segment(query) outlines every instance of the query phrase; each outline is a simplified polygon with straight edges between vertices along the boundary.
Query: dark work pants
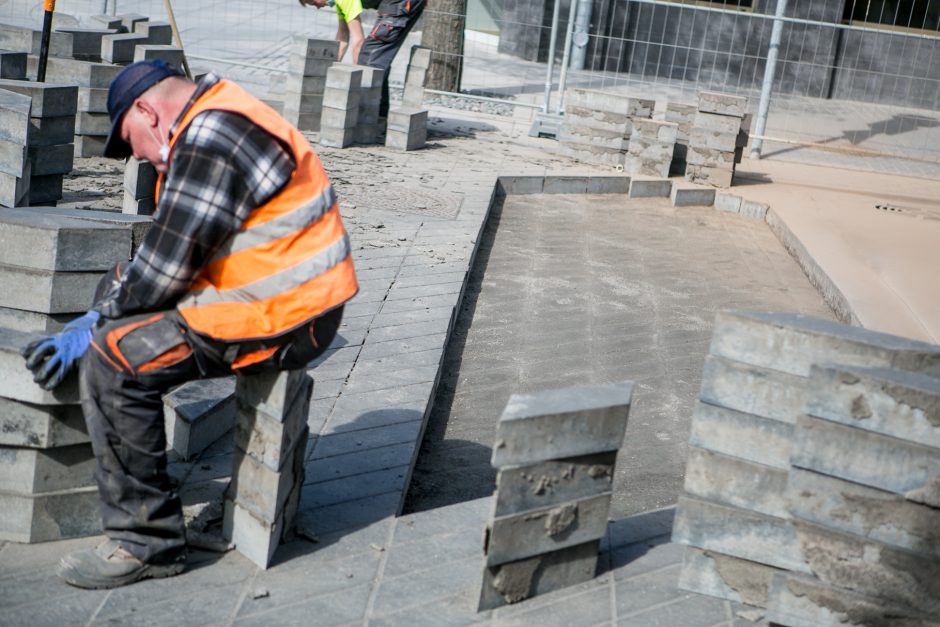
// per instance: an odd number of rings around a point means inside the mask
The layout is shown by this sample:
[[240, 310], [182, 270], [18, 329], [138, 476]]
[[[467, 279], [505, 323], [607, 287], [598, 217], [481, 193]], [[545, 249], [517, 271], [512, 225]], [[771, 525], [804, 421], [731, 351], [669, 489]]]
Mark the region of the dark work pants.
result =
[[360, 64], [382, 69], [384, 73], [379, 116], [386, 117], [389, 109], [389, 72], [394, 58], [409, 33], [420, 17], [425, 5], [425, 0], [382, 0], [377, 10], [376, 24], [366, 38], [360, 53], [359, 62]]
[[238, 370], [247, 373], [273, 369], [303, 368], [332, 342], [342, 317], [342, 306], [284, 336], [267, 341], [233, 344], [215, 341], [193, 332], [175, 310], [141, 314], [107, 322], [95, 331], [92, 345], [80, 363], [80, 385], [82, 406], [97, 463], [96, 476], [102, 506], [103, 532], [145, 563], [159, 563], [178, 559], [186, 542], [181, 503], [168, 476], [162, 395], [172, 386], [195, 379], [233, 375], [232, 360], [250, 355], [265, 356], [263, 360]]

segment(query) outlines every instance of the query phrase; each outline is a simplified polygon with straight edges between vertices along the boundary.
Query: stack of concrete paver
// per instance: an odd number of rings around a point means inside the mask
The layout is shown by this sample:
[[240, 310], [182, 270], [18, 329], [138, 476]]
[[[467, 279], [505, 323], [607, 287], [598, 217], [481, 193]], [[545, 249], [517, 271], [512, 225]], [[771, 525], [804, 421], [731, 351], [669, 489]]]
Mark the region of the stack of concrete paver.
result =
[[0, 88], [0, 206], [13, 207], [28, 204], [28, 194], [31, 165], [28, 156], [27, 147], [31, 125], [32, 100], [29, 96]]
[[354, 140], [356, 144], [375, 144], [380, 133], [379, 122], [379, 115], [381, 99], [381, 91], [385, 73], [382, 69], [359, 65], [355, 66], [362, 71], [360, 90], [359, 107], [357, 122], [354, 133]]
[[356, 66], [337, 63], [328, 68], [323, 98], [319, 143], [325, 146], [337, 148], [344, 148], [353, 145], [358, 118], [363, 71]]
[[670, 169], [670, 174], [677, 175], [685, 175], [687, 164], [687, 156], [691, 131], [694, 125], [695, 116], [697, 109], [697, 105], [667, 102], [664, 117], [665, 121], [676, 123], [678, 127], [672, 162]]
[[404, 91], [401, 106], [388, 111], [385, 145], [390, 148], [407, 151], [421, 149], [426, 145], [428, 111], [422, 107], [424, 98], [424, 88], [431, 57], [431, 49], [416, 46], [411, 49], [411, 56], [407, 70]]
[[0, 80], [0, 89], [16, 92], [32, 98], [29, 131], [26, 144], [30, 166], [28, 193], [28, 204], [53, 204], [62, 197], [62, 182], [64, 174], [71, 172], [73, 160], [73, 138], [76, 121], [77, 105], [77, 86], [9, 80]]
[[304, 466], [309, 430], [307, 423], [313, 382], [303, 369], [236, 376], [236, 398], [235, 449], [231, 483], [225, 494], [223, 535], [234, 543], [238, 551], [262, 568], [267, 568], [279, 543], [292, 530], [304, 478]]
[[813, 364], [838, 363], [864, 367], [891, 368], [935, 376], [940, 373], [940, 347], [799, 315], [737, 312], [719, 314], [705, 367], [699, 401], [694, 411], [685, 481], [685, 495], [679, 500], [673, 539], [688, 546], [679, 584], [684, 589], [767, 608], [770, 588], [775, 575], [786, 572], [819, 573], [812, 561], [822, 554], [821, 541], [799, 531], [806, 525], [795, 525], [787, 492], [792, 459], [803, 459], [806, 437], [793, 435], [801, 428], [803, 408], [815, 392]]
[[46, 214], [41, 208], [2, 210], [0, 217], [0, 373], [0, 486], [0, 538], [23, 542], [38, 542], [100, 533], [100, 514], [96, 488], [93, 482], [94, 459], [79, 405], [77, 378], [73, 375], [51, 393], [36, 386], [18, 351], [39, 334], [58, 331], [65, 322], [90, 307], [96, 285], [107, 269], [131, 254], [131, 229], [67, 216]]
[[635, 119], [647, 119], [652, 117], [655, 101], [651, 100], [626, 97], [622, 94], [586, 89], [570, 89], [565, 93], [565, 114], [557, 137], [563, 154], [586, 163], [613, 166], [624, 166]]
[[[107, 93], [111, 82], [120, 71], [120, 67], [112, 64], [68, 59], [58, 59], [50, 58], [47, 65], [46, 78], [49, 83], [78, 85], [78, 100], [73, 153], [75, 157], [101, 156], [110, 127], [110, 120], [107, 110]], [[31, 59], [31, 67], [36, 62]]]
[[385, 145], [390, 148], [407, 151], [416, 150], [424, 147], [426, 143], [428, 113], [426, 109], [404, 106], [395, 109], [391, 109], [388, 114]]
[[741, 131], [750, 121], [747, 111], [747, 98], [711, 92], [700, 92], [698, 106], [690, 136], [685, 177], [692, 182], [709, 184], [718, 187], [731, 187], [736, 164], [740, 162], [744, 146], [747, 142], [747, 135]]
[[[171, 34], [168, 39], [163, 33], [169, 34], [169, 26], [163, 31], [159, 29], [155, 32], [160, 34], [159, 40], [151, 40], [150, 36], [144, 32], [139, 32], [138, 28], [149, 21], [149, 17], [139, 14], [124, 14], [113, 17], [120, 19], [120, 32], [102, 37], [101, 55], [102, 61], [120, 65], [126, 65], [133, 62], [136, 47], [140, 45], [153, 44], [171, 44]], [[114, 21], [109, 25], [114, 26]]]
[[633, 390], [632, 382], [610, 384], [569, 388], [511, 397], [498, 424], [492, 462], [499, 470], [491, 517], [487, 525], [484, 549], [486, 556], [479, 610], [489, 609], [592, 579], [595, 574], [600, 540], [606, 532], [616, 454], [623, 441]]
[[[61, 32], [70, 32], [73, 37], [73, 58], [90, 61], [100, 61], [125, 66], [134, 61], [136, 47], [148, 45], [170, 45], [174, 42], [170, 24], [165, 22], [151, 22], [147, 16], [136, 14], [124, 14], [113, 16], [91, 16], [92, 21], [99, 29], [71, 29]], [[97, 55], [94, 54], [93, 47], [97, 41], [98, 46]]]
[[633, 119], [627, 157], [624, 168], [627, 173], [634, 175], [647, 175], [665, 178], [669, 176], [678, 134], [678, 124], [672, 122], [647, 119]]
[[431, 49], [415, 45], [411, 50], [409, 63], [407, 67], [402, 102], [402, 107], [420, 108], [423, 104], [427, 74], [431, 59]]
[[321, 119], [327, 72], [338, 56], [338, 42], [334, 41], [294, 36], [289, 58], [283, 114], [285, 118], [299, 129], [309, 131], [319, 131]]
[[801, 573], [778, 573], [770, 584], [768, 619], [782, 625], [840, 626], [864, 614], [867, 624], [885, 624], [907, 620], [909, 624], [940, 624], [940, 489], [940, 379], [899, 370], [832, 365], [812, 368], [811, 384], [805, 410], [796, 423], [787, 484], [787, 496], [797, 539], [809, 568]]

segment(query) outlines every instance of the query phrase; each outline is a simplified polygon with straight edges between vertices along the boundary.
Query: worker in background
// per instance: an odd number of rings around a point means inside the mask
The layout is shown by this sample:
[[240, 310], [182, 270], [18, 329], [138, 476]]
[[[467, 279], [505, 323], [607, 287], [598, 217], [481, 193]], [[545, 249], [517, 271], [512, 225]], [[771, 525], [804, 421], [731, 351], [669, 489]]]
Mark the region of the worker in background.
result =
[[[330, 6], [335, 8], [339, 20], [336, 38], [340, 45], [338, 60], [342, 60], [348, 46], [352, 63], [364, 65], [382, 69], [384, 73], [379, 117], [387, 117], [389, 106], [389, 74], [393, 59], [423, 12], [426, 0], [298, 0], [302, 5], [319, 7]], [[364, 8], [377, 8], [377, 21], [363, 42], [363, 30], [360, 17]]]
[[34, 341], [23, 350], [36, 381], [46, 389], [54, 389], [79, 362], [80, 399], [97, 464], [96, 474], [106, 541], [97, 547], [63, 557], [58, 572], [68, 583], [81, 588], [112, 588], [150, 577], [166, 577], [182, 572], [186, 540], [181, 504], [167, 473], [162, 395], [172, 386], [194, 379], [271, 370], [304, 368], [332, 342], [340, 322], [344, 305], [358, 290], [349, 241], [340, 217], [336, 197], [321, 163], [306, 139], [276, 112], [238, 86], [209, 73], [196, 84], [162, 61], [143, 61], [127, 66], [111, 83], [107, 100], [111, 126], [105, 156], [123, 159], [129, 156], [152, 163], [158, 172], [157, 207], [153, 223], [133, 260], [119, 265], [101, 282], [92, 309], [58, 334]]

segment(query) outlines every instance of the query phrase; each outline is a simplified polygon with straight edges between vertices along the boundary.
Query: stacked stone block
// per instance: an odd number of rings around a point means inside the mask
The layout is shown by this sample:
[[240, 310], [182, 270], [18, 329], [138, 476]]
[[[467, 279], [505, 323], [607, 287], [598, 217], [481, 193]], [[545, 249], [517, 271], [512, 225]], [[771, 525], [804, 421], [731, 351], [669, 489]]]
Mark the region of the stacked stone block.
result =
[[[70, 59], [59, 59], [49, 58], [47, 65], [46, 80], [51, 83], [77, 85], [78, 89], [77, 110], [75, 128], [73, 153], [75, 157], [101, 156], [110, 127], [110, 120], [107, 110], [107, 95], [110, 84], [122, 68], [112, 64]], [[39, 61], [31, 57], [30, 62], [31, 69]]]
[[431, 49], [415, 45], [411, 50], [410, 58], [406, 73], [402, 102], [402, 107], [422, 108], [427, 74], [431, 59]]
[[0, 495], [0, 539], [22, 542], [38, 542], [100, 533], [100, 516], [97, 492], [93, 479], [94, 458], [79, 404], [77, 378], [73, 375], [51, 393], [35, 385], [19, 351], [38, 335], [58, 331], [65, 322], [91, 307], [95, 286], [108, 268], [131, 254], [131, 229], [62, 216], [50, 216], [37, 209], [6, 209], [0, 213], [0, 370]]
[[25, 80], [27, 73], [27, 54], [23, 52], [0, 50], [0, 79]]
[[585, 89], [570, 89], [565, 94], [565, 114], [557, 136], [562, 153], [577, 160], [597, 165], [624, 166], [635, 119], [648, 119], [652, 117], [655, 101], [628, 97], [621, 94]]
[[479, 610], [484, 610], [519, 601], [594, 578], [600, 540], [606, 532], [616, 456], [624, 436], [634, 385], [630, 382], [547, 391], [511, 397], [498, 425], [492, 461], [498, 472], [493, 508], [485, 533], [485, 564]]
[[731, 187], [735, 165], [740, 162], [747, 135], [742, 136], [742, 128], [745, 123], [747, 104], [747, 98], [709, 92], [700, 92], [698, 106], [689, 140], [689, 146], [686, 158], [687, 165], [685, 175], [689, 181], [708, 184], [718, 187]]
[[672, 122], [647, 119], [637, 119], [633, 121], [625, 167], [625, 171], [633, 175], [647, 175], [668, 178], [678, 135], [678, 125]]
[[294, 36], [288, 63], [288, 72], [283, 110], [284, 117], [298, 128], [307, 131], [319, 131], [322, 114], [324, 94], [327, 80], [327, 72], [338, 56], [338, 42], [331, 40], [325, 40]]
[[182, 69], [184, 65], [184, 53], [183, 49], [172, 45], [162, 44], [146, 44], [135, 48], [134, 62], [148, 60], [163, 60], [171, 66]]
[[125, 164], [123, 188], [124, 192], [122, 213], [148, 216], [153, 214], [155, 210], [155, 196], [157, 173], [154, 167], [149, 163], [140, 161], [130, 156]]
[[[0, 24], [0, 50], [23, 52], [33, 55], [38, 55], [40, 51], [43, 31], [9, 24]], [[70, 58], [73, 52], [73, 37], [70, 33], [53, 31], [50, 35], [48, 52], [49, 57]]]
[[72, 169], [73, 139], [76, 125], [77, 103], [77, 87], [61, 84], [0, 80], [0, 89], [12, 91], [32, 97], [29, 133], [26, 142], [30, 166], [28, 204], [53, 204], [62, 198], [62, 177]]
[[375, 144], [380, 133], [379, 122], [379, 114], [381, 99], [381, 91], [385, 73], [382, 69], [359, 65], [357, 68], [362, 70], [359, 108], [354, 137], [355, 144]]
[[684, 175], [687, 165], [687, 156], [691, 131], [694, 125], [694, 120], [697, 109], [696, 105], [669, 102], [666, 106], [664, 121], [677, 123], [677, 135], [670, 172], [673, 175]]
[[386, 137], [385, 146], [391, 148], [406, 151], [416, 150], [424, 147], [426, 143], [428, 110], [424, 109], [411, 107], [402, 107], [388, 111]]
[[72, 53], [71, 57], [76, 60], [95, 62], [101, 62], [102, 38], [107, 35], [118, 34], [120, 31], [116, 29], [98, 28], [59, 28], [56, 32], [66, 33], [71, 35], [73, 40]]
[[28, 204], [28, 195], [31, 166], [27, 147], [31, 124], [32, 100], [30, 96], [5, 90], [0, 85], [0, 206], [13, 207]]
[[169, 46], [173, 44], [173, 36], [171, 26], [168, 22], [152, 22], [147, 19], [138, 22], [134, 24], [134, 33], [145, 38], [145, 45], [152, 45]]
[[688, 545], [679, 584], [683, 589], [767, 608], [771, 582], [778, 573], [813, 573], [812, 554], [795, 525], [787, 495], [792, 456], [798, 456], [802, 440], [797, 435], [803, 409], [814, 390], [814, 363], [843, 363], [855, 367], [890, 368], [933, 375], [940, 374], [940, 347], [795, 314], [770, 314], [750, 312], [719, 313], [704, 370], [699, 401], [694, 411], [684, 493], [680, 499], [673, 535], [675, 541]]
[[898, 370], [832, 365], [812, 367], [809, 397], [795, 428], [786, 493], [797, 539], [811, 574], [778, 573], [771, 584], [768, 607], [770, 621], [784, 625], [842, 625], [864, 606], [869, 624], [916, 620], [940, 622], [940, 454], [940, 379]]
[[138, 14], [124, 14], [115, 17], [121, 20], [121, 32], [102, 36], [100, 56], [103, 61], [119, 65], [127, 65], [133, 62], [136, 47], [142, 45], [167, 45], [172, 43], [172, 34], [169, 24], [163, 23], [155, 23], [153, 29], [150, 28], [149, 17]]
[[321, 145], [337, 148], [344, 148], [354, 144], [360, 101], [360, 95], [363, 73], [361, 69], [355, 66], [336, 63], [328, 69], [324, 89], [319, 141]]
[[280, 541], [291, 530], [298, 505], [304, 477], [304, 461], [309, 430], [307, 423], [313, 380], [302, 370], [236, 376], [236, 393], [235, 450], [231, 484], [225, 494], [223, 534], [235, 544], [237, 550], [263, 569], [267, 568]]

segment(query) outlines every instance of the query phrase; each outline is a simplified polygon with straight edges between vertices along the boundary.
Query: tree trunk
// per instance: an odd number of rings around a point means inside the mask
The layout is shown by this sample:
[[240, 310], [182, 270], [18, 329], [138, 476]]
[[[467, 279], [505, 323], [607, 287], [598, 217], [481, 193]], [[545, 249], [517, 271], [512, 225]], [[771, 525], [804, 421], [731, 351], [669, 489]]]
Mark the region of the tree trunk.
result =
[[432, 49], [431, 63], [428, 73], [426, 87], [435, 90], [458, 92], [460, 88], [463, 60], [464, 31], [466, 15], [467, 0], [429, 0], [424, 15], [424, 24], [422, 36], [422, 45]]

